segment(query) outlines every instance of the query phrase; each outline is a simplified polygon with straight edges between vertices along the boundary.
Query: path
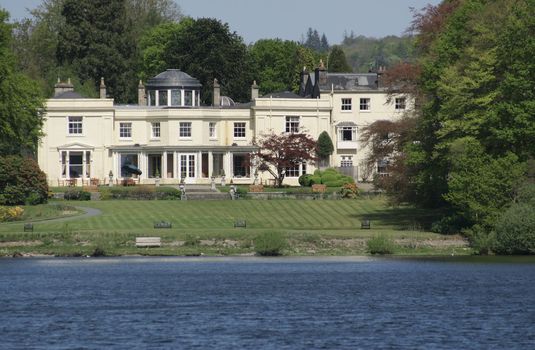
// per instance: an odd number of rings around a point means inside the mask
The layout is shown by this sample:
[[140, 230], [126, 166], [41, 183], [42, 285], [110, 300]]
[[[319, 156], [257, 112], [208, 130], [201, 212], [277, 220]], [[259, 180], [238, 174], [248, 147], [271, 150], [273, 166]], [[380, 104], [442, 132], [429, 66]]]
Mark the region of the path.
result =
[[80, 219], [92, 217], [97, 216], [102, 214], [102, 211], [99, 209], [87, 207], [75, 206], [73, 206], [77, 209], [85, 212], [84, 214], [80, 215], [76, 215], [65, 217], [55, 218], [40, 220], [28, 221], [32, 223], [39, 222], [60, 222], [72, 220], [76, 219]]

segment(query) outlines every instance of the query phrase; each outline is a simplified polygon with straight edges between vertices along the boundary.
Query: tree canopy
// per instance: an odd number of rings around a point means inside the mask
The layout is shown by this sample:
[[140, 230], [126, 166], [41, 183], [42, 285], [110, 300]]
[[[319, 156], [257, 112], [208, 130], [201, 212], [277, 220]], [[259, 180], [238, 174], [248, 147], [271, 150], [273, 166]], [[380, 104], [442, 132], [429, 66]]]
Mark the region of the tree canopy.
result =
[[340, 46], [334, 45], [329, 55], [328, 60], [328, 68], [329, 72], [335, 73], [339, 73], [352, 72], [352, 68], [348, 65], [345, 54], [343, 50]]
[[419, 60], [413, 64], [406, 64], [395, 69], [385, 79], [395, 90], [402, 86], [412, 93], [418, 101], [412, 122], [405, 119], [385, 125], [379, 133], [379, 122], [364, 131], [364, 136], [376, 135], [368, 139], [382, 145], [381, 134], [395, 135], [392, 148], [394, 161], [390, 179], [383, 179], [385, 188], [398, 189], [390, 192], [396, 201], [407, 201], [428, 207], [444, 207], [458, 218], [460, 226], [489, 225], [495, 220], [495, 214], [510, 203], [526, 169], [525, 162], [535, 156], [535, 112], [535, 38], [535, 0], [512, 1], [502, 0], [491, 2], [480, 0], [461, 1], [445, 1], [436, 6], [429, 6], [415, 17], [412, 29], [417, 33], [416, 41]]
[[278, 91], [297, 91], [300, 81], [300, 74], [304, 66], [312, 68], [314, 64], [314, 58], [313, 54], [310, 50], [295, 42], [291, 41], [285, 41], [278, 39], [264, 39], [258, 41], [248, 48], [251, 56], [252, 66], [252, 74], [259, 84], [261, 94]]
[[218, 80], [224, 93], [239, 101], [247, 101], [250, 97], [250, 87], [252, 80], [248, 68], [250, 64], [243, 39], [234, 32], [230, 31], [229, 26], [216, 19], [208, 18], [193, 19], [188, 18], [177, 24], [165, 24], [154, 28], [142, 39], [144, 69], [143, 76], [150, 77], [168, 68], [178, 68], [197, 78], [203, 86], [201, 97], [204, 103], [210, 104], [212, 99], [212, 83], [214, 79]]
[[0, 155], [35, 153], [41, 132], [42, 120], [41, 113], [43, 102], [37, 84], [21, 73], [17, 71], [14, 55], [11, 50], [11, 44], [12, 36], [11, 25], [7, 23], [8, 19], [8, 13], [0, 8], [0, 151]]

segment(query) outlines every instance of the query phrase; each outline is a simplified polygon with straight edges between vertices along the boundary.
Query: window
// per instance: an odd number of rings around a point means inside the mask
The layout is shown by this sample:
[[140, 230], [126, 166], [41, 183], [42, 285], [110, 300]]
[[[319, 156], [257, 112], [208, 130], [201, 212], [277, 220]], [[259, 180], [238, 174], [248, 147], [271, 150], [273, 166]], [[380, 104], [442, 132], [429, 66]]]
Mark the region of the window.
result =
[[365, 111], [370, 110], [370, 98], [360, 98], [360, 109], [361, 111]]
[[171, 91], [171, 106], [181, 106], [181, 90], [174, 89], [172, 90]]
[[233, 176], [238, 178], [243, 177], [250, 177], [249, 155], [247, 154], [233, 154], [232, 162], [233, 164]]
[[341, 110], [344, 111], [351, 111], [352, 109], [352, 99], [350, 98], [342, 98], [341, 101], [342, 105], [341, 106]]
[[355, 127], [349, 126], [339, 127], [339, 140], [342, 141], [356, 141], [356, 134], [357, 128]]
[[179, 125], [179, 137], [182, 138], [191, 138], [192, 132], [192, 126], [191, 122], [180, 122]]
[[216, 127], [216, 123], [214, 122], [210, 122], [209, 125], [209, 138], [211, 139], [215, 139], [217, 138]]
[[235, 122], [234, 125], [234, 138], [245, 138], [246, 136], [246, 123], [244, 122]]
[[190, 90], [186, 90], [184, 96], [184, 105], [187, 106], [193, 106], [193, 92]]
[[132, 123], [120, 123], [119, 134], [120, 138], [131, 138], [132, 136]]
[[168, 91], [166, 90], [159, 90], [158, 93], [158, 105], [161, 106], [167, 106], [168, 104]]
[[83, 117], [78, 116], [74, 117], [75, 116], [71, 117], [68, 117], [68, 134], [71, 135], [82, 135], [83, 131]]
[[149, 90], [148, 97], [148, 105], [151, 106], [156, 106], [156, 99], [155, 90]]
[[402, 98], [395, 98], [395, 110], [405, 110], [406, 106], [406, 100], [403, 96]]
[[287, 177], [298, 177], [304, 174], [306, 174], [306, 163], [300, 163], [302, 164], [298, 164], [292, 167], [286, 168], [285, 175]]
[[353, 163], [352, 156], [342, 156], [340, 166], [343, 167], [352, 167], [353, 165]]
[[152, 134], [152, 138], [160, 138], [161, 132], [160, 126], [160, 122], [155, 122], [151, 123]]
[[286, 118], [286, 122], [285, 131], [289, 133], [297, 133], [299, 130], [299, 117], [297, 116], [287, 116]]

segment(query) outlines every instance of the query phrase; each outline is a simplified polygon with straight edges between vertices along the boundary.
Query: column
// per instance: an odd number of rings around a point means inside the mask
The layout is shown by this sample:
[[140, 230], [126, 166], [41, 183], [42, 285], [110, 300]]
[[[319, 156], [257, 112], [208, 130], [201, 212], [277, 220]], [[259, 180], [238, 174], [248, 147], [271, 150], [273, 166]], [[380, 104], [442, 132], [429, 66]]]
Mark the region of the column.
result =
[[185, 104], [184, 100], [185, 94], [184, 89], [179, 90], [181, 91], [181, 106], [184, 106]]
[[233, 175], [232, 168], [232, 161], [231, 157], [232, 153], [229, 151], [228, 150], [225, 154], [223, 161], [225, 172], [227, 179], [231, 179]]
[[195, 90], [192, 90], [192, 106], [195, 106]]
[[167, 177], [167, 151], [164, 151], [162, 157], [163, 157], [161, 170], [162, 174], [161, 175], [162, 179], [166, 179]]
[[82, 183], [83, 185], [83, 180], [86, 179], [86, 150], [82, 151], [82, 178], [81, 176]]
[[196, 179], [202, 178], [202, 152], [200, 151], [197, 152], [196, 169]]
[[213, 155], [212, 151], [209, 151], [208, 156], [208, 177], [211, 178], [213, 174]]
[[70, 152], [68, 149], [66, 152], [66, 179], [70, 179]]
[[155, 90], [155, 106], [159, 106], [159, 90], [155, 89], [154, 92]]
[[169, 88], [167, 91], [167, 106], [171, 106], [171, 91]]

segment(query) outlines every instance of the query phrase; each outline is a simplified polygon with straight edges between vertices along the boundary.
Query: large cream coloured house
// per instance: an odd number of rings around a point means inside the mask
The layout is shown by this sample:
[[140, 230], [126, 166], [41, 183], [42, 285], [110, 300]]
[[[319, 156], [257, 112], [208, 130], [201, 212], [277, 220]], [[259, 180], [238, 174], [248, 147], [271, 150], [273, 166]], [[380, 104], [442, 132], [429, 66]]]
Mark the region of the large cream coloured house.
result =
[[[322, 131], [327, 131], [332, 138], [335, 150], [327, 165], [337, 167], [361, 180], [363, 176], [362, 162], [367, 153], [359, 144], [359, 129], [377, 120], [398, 118], [408, 107], [409, 99], [402, 95], [389, 100], [385, 91], [380, 85], [380, 73], [354, 74], [333, 74], [317, 68], [313, 76], [303, 73], [299, 94], [287, 92], [269, 94], [259, 98], [256, 83], [251, 88], [251, 103], [235, 104], [230, 98], [220, 95], [218, 83], [214, 82], [214, 102], [212, 106], [200, 106], [201, 85], [198, 80], [179, 70], [170, 69], [139, 85], [138, 105], [115, 105], [113, 98], [107, 98], [105, 84], [101, 81], [100, 98], [85, 98], [74, 92], [71, 83], [57, 83], [55, 96], [47, 100], [43, 136], [38, 151], [39, 166], [46, 172], [50, 185], [56, 186], [70, 181], [81, 185], [91, 179], [99, 179], [101, 183], [133, 177], [141, 183], [177, 183], [182, 179], [187, 183], [208, 184], [214, 176], [218, 182], [223, 175], [237, 183], [254, 183], [255, 164], [248, 161], [249, 153], [255, 150], [254, 139], [271, 132], [279, 133], [304, 131], [316, 139]], [[312, 173], [316, 168], [316, 164], [303, 164], [295, 169], [286, 169], [285, 184], [295, 185], [299, 176], [304, 173]], [[267, 183], [272, 181], [270, 173], [258, 173], [258, 180]], [[131, 168], [141, 170], [141, 175], [131, 174]]]

